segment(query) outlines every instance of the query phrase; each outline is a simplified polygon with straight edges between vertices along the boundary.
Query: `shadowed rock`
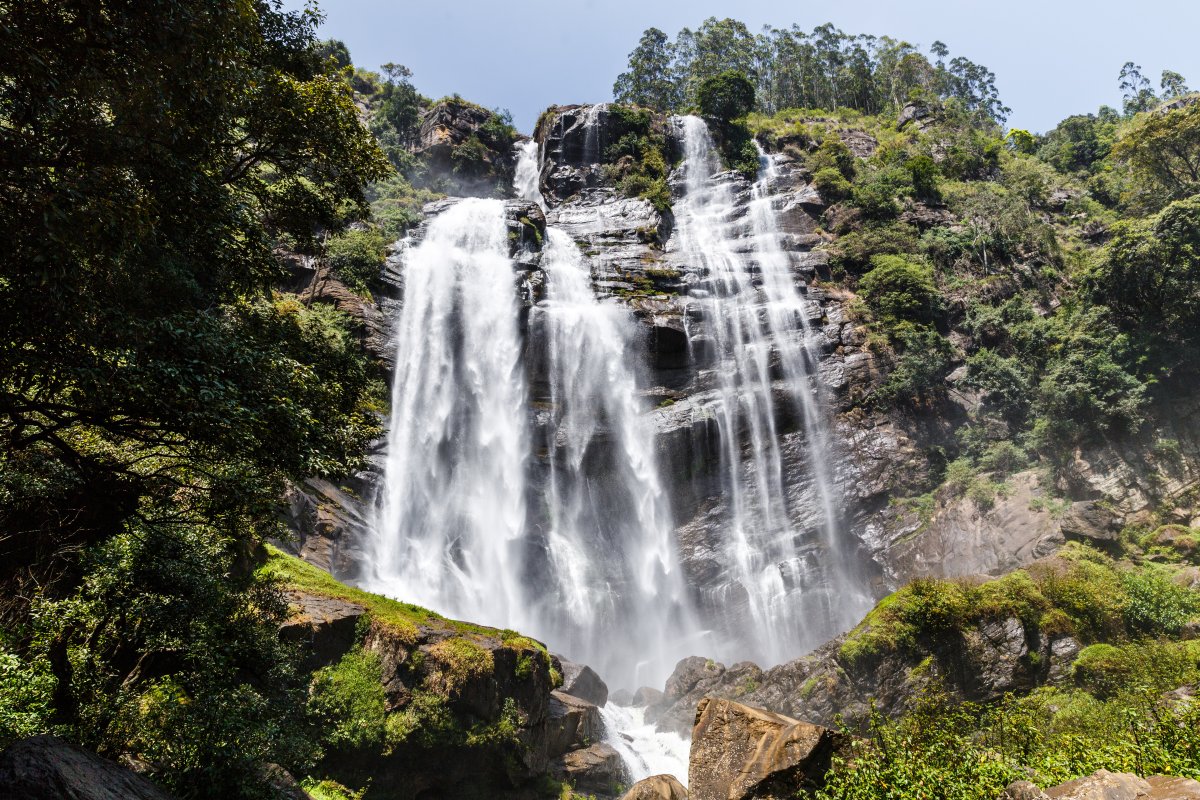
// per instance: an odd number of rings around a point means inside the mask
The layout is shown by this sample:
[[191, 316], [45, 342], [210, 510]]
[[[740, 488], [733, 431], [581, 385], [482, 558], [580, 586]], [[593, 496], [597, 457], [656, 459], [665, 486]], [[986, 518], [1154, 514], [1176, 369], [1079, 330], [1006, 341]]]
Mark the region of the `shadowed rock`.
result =
[[171, 796], [140, 775], [53, 736], [43, 735], [17, 741], [0, 754], [0, 797], [27, 800], [128, 800], [171, 800]]

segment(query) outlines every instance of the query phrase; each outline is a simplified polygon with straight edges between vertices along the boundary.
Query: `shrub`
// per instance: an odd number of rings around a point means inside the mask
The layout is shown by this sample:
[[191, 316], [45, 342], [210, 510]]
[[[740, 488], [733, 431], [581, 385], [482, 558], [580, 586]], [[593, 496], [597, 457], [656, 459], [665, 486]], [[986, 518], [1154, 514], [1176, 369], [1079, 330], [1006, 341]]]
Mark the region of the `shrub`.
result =
[[889, 325], [905, 320], [928, 323], [934, 321], [938, 294], [931, 270], [926, 264], [904, 256], [894, 255], [877, 255], [871, 258], [872, 269], [859, 281], [859, 294], [877, 320]]
[[322, 669], [314, 674], [310, 693], [309, 708], [325, 728], [324, 741], [336, 748], [376, 748], [383, 744], [386, 719], [386, 696], [382, 681], [382, 669], [380, 659], [376, 654], [357, 648], [347, 653], [337, 664]]
[[373, 226], [359, 229], [352, 229], [331, 238], [326, 242], [326, 253], [330, 268], [350, 287], [359, 291], [367, 291], [378, 283], [380, 273], [386, 258], [387, 242], [382, 232]]
[[1125, 573], [1121, 578], [1121, 585], [1129, 600], [1125, 612], [1127, 625], [1131, 633], [1149, 635], [1176, 635], [1200, 610], [1200, 595], [1172, 582], [1162, 573], [1145, 570]]
[[813, 184], [820, 193], [823, 199], [830, 203], [835, 203], [845, 199], [851, 194], [852, 184], [836, 169], [832, 167], [824, 167], [814, 175]]
[[0, 750], [16, 740], [49, 731], [52, 708], [52, 697], [56, 682], [45, 660], [26, 661], [15, 653], [7, 651], [0, 639]]

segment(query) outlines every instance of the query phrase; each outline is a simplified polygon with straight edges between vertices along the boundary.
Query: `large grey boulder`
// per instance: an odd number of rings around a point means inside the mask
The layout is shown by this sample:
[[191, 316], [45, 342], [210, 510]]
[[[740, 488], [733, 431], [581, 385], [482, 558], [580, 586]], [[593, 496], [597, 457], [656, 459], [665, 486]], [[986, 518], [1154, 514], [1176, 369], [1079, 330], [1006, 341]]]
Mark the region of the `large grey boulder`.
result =
[[561, 692], [586, 701], [599, 707], [604, 707], [608, 701], [609, 693], [607, 686], [597, 673], [588, 666], [561, 659], [563, 683], [560, 688]]
[[147, 779], [125, 768], [51, 735], [42, 735], [17, 741], [0, 754], [0, 797], [25, 800], [171, 800], [171, 796]]
[[547, 734], [549, 742], [549, 755], [558, 756], [570, 751], [585, 748], [603, 738], [604, 726], [597, 707], [583, 699], [555, 690], [551, 695], [548, 712]]
[[627, 782], [628, 774], [625, 765], [618, 752], [607, 743], [597, 742], [585, 748], [572, 751], [564, 755], [551, 770], [558, 778], [571, 784], [575, 789], [586, 792], [597, 792], [612, 795], [617, 787]]
[[749, 800], [753, 798], [782, 798], [795, 796], [797, 790], [819, 788], [831, 764], [832, 757], [849, 743], [849, 737], [829, 729], [727, 700], [706, 698], [698, 705], [689, 761], [689, 795], [692, 800]]
[[688, 800], [688, 793], [686, 789], [673, 775], [656, 775], [641, 780], [622, 796], [619, 800]]

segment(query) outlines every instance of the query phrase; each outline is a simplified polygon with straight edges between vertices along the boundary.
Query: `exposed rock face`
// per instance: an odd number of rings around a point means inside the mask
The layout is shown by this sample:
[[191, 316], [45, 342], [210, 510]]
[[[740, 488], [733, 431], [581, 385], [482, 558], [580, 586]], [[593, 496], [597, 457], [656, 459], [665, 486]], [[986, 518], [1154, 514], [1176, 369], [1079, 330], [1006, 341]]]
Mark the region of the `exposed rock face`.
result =
[[[500, 152], [488, 145], [498, 145], [484, 133], [484, 125], [495, 116], [494, 112], [463, 100], [451, 98], [440, 102], [422, 113], [417, 145], [413, 151], [435, 173], [451, 183], [448, 188], [458, 195], [492, 196], [497, 186], [507, 186], [512, 181], [513, 163], [512, 155], [509, 151]], [[458, 160], [458, 153], [464, 149], [470, 157], [469, 173], [461, 169], [466, 165]]]
[[1019, 781], [1009, 786], [1001, 796], [999, 800], [1200, 800], [1200, 782], [1186, 778], [1162, 776], [1153, 776], [1145, 779], [1129, 773], [1112, 773], [1106, 770], [1100, 770], [1092, 775], [1042, 790], [1027, 781]]
[[591, 703], [561, 691], [553, 691], [549, 706], [549, 735], [548, 752], [558, 755], [564, 754], [572, 750], [585, 748], [602, 739], [604, 731], [604, 726], [597, 707]]
[[704, 699], [697, 708], [689, 766], [689, 795], [692, 800], [748, 800], [752, 798], [783, 798], [795, 796], [798, 790], [816, 788], [821, 784], [834, 754], [847, 744], [847, 737], [831, 730], [759, 709], [720, 699]]
[[302, 667], [308, 672], [334, 663], [353, 647], [356, 641], [356, 628], [367, 611], [363, 606], [341, 599], [324, 597], [296, 591], [291, 591], [286, 594], [293, 614], [283, 625], [281, 632], [283, 639], [302, 645], [307, 655]]
[[622, 800], [688, 800], [688, 793], [686, 789], [673, 775], [656, 775], [644, 779], [638, 782], [619, 799]]
[[1065, 543], [1064, 520], [1034, 503], [1035, 498], [1044, 497], [1046, 493], [1038, 486], [1038, 474], [1030, 470], [1013, 476], [1007, 481], [1011, 493], [996, 497], [992, 508], [982, 509], [970, 497], [961, 497], [937, 508], [928, 520], [922, 520], [916, 513], [897, 507], [882, 513], [877, 523], [866, 533], [868, 542], [894, 584], [918, 577], [948, 578], [975, 575], [1002, 575], [1051, 554]]
[[171, 796], [142, 776], [53, 736], [43, 735], [17, 741], [0, 754], [0, 797], [27, 800], [170, 800]]
[[[278, 543], [282, 549], [342, 579], [354, 576], [365, 561], [363, 546], [363, 533], [367, 529], [369, 509], [358, 498], [322, 479], [309, 479], [301, 486], [291, 486], [285, 496], [286, 507], [283, 515], [295, 539]], [[365, 491], [370, 474], [354, 481], [359, 490]]]

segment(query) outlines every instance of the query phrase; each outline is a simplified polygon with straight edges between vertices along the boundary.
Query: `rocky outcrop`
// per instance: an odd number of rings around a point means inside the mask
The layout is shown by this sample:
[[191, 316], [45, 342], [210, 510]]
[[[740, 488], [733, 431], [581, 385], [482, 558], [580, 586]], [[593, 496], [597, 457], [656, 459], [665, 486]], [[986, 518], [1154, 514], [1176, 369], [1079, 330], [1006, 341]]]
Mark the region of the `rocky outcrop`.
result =
[[0, 753], [0, 797], [27, 800], [170, 800], [171, 796], [147, 779], [130, 770], [50, 735], [43, 735], [17, 741]]
[[869, 621], [849, 635], [838, 637], [811, 654], [767, 670], [747, 661], [730, 666], [697, 657], [682, 659], [668, 681], [664, 696], [648, 708], [647, 717], [661, 729], [686, 734], [698, 704], [713, 696], [766, 708], [773, 712], [826, 725], [835, 725], [840, 715], [849, 726], [864, 726], [873, 706], [886, 715], [895, 716], [907, 710], [924, 691], [933, 687], [953, 698], [978, 702], [993, 701], [1008, 693], [1023, 694], [1042, 684], [1062, 684], [1070, 678], [1070, 667], [1083, 646], [1072, 636], [1031, 631], [1015, 618], [993, 617], [945, 634], [928, 633], [917, 647], [862, 654], [846, 644], [854, 637], [869, 633]]
[[[351, 488], [343, 489], [326, 480], [314, 478], [290, 487], [285, 494], [283, 516], [292, 535], [288, 540], [275, 543], [282, 549], [339, 578], [346, 579], [353, 577], [365, 561], [363, 533], [367, 530], [369, 510]], [[359, 492], [369, 491], [369, 473], [350, 481]]]
[[373, 359], [382, 364], [390, 363], [391, 354], [387, 336], [387, 322], [383, 310], [372, 298], [356, 292], [339, 279], [325, 262], [314, 257], [282, 252], [283, 259], [288, 268], [289, 278], [281, 288], [298, 296], [304, 304], [322, 303], [332, 306], [349, 317], [352, 332], [365, 352]]
[[1130, 773], [1113, 773], [1102, 769], [1088, 776], [1042, 790], [1027, 781], [1019, 781], [1009, 786], [1000, 796], [999, 800], [1200, 800], [1200, 782], [1186, 778], [1166, 776], [1154, 776], [1144, 779]]
[[598, 707], [603, 707], [607, 704], [609, 694], [608, 687], [596, 672], [586, 665], [579, 664], [560, 658], [561, 670], [563, 681], [561, 688], [562, 692], [584, 700]]
[[615, 794], [617, 788], [628, 781], [628, 774], [625, 765], [618, 752], [606, 743], [598, 742], [581, 749], [571, 751], [562, 757], [554, 771], [555, 776], [568, 783], [576, 789], [585, 792], [596, 792], [611, 796]]
[[668, 117], [648, 109], [618, 108], [612, 104], [554, 106], [544, 111], [533, 134], [543, 156], [541, 187], [543, 193], [550, 201], [564, 201], [585, 190], [603, 186], [607, 182], [604, 167], [609, 160], [608, 150], [626, 131], [626, 120], [619, 110], [639, 111], [647, 116], [650, 130], [667, 138], [671, 133]]
[[388, 714], [409, 715], [417, 727], [408, 737], [392, 742], [387, 751], [369, 747], [331, 752], [322, 767], [333, 778], [348, 785], [374, 784], [392, 787], [399, 799], [431, 796], [464, 796], [484, 791], [491, 797], [525, 797], [534, 783], [548, 775], [557, 775], [608, 792], [623, 779], [623, 762], [603, 741], [603, 725], [596, 705], [554, 690], [551, 657], [536, 642], [513, 634], [454, 622], [407, 606], [401, 614], [381, 598], [357, 603], [347, 598], [294, 589], [289, 592], [293, 613], [281, 635], [306, 646], [309, 669], [333, 665], [358, 645], [379, 658]]
[[704, 699], [697, 708], [689, 762], [688, 790], [691, 800], [749, 800], [753, 798], [791, 798], [801, 791], [820, 787], [835, 754], [847, 745], [848, 737], [834, 731], [767, 711], [720, 699]]
[[637, 782], [628, 792], [621, 796], [620, 800], [688, 800], [688, 790], [672, 775], [657, 775], [649, 777]]

